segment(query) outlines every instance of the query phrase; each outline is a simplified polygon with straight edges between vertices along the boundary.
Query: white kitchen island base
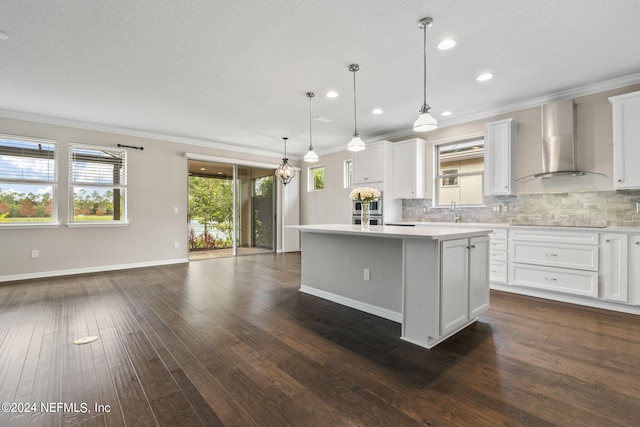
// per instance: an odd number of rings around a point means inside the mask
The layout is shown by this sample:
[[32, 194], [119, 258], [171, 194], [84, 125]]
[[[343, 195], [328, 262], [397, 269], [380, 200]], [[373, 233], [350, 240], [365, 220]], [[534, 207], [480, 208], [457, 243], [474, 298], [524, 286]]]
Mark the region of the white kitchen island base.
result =
[[391, 226], [373, 226], [364, 232], [359, 226], [345, 225], [298, 226], [302, 233], [302, 281], [300, 291], [398, 322], [402, 324], [402, 339], [426, 348], [431, 348], [475, 321], [480, 314], [489, 308], [488, 229], [407, 227]]

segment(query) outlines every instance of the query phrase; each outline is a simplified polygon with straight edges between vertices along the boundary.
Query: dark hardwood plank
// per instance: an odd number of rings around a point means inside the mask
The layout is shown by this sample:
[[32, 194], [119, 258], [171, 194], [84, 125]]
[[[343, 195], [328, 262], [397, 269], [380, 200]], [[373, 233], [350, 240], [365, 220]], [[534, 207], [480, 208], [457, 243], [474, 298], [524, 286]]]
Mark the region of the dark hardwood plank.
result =
[[[184, 264], [0, 284], [0, 398], [10, 402], [55, 402], [99, 404], [110, 410], [80, 414], [64, 412], [0, 413], [0, 425], [154, 426], [175, 425], [231, 426], [497, 426], [625, 426], [636, 425], [640, 403], [640, 317], [492, 291], [490, 310], [477, 322], [430, 351], [399, 340], [400, 325], [298, 292], [300, 273], [300, 254], [270, 254], [201, 261]], [[95, 343], [75, 347], [71, 341], [87, 334], [100, 337]]]

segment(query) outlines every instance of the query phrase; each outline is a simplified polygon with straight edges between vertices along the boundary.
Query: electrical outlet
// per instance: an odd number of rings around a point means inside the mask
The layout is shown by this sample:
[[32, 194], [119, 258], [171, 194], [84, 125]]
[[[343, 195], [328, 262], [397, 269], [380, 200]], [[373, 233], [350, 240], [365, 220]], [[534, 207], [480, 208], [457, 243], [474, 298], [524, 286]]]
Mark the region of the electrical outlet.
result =
[[173, 210], [174, 214], [178, 214], [179, 213], [179, 209], [178, 207], [174, 207]]
[[177, 241], [176, 240], [173, 244], [173, 248], [177, 248], [175, 249], [179, 248], [179, 242]]
[[640, 202], [636, 202], [636, 213], [640, 213]]
[[39, 250], [32, 250], [31, 253], [31, 257], [34, 258], [39, 258]]
[[363, 279], [366, 281], [370, 281], [370, 269], [368, 268], [364, 268]]

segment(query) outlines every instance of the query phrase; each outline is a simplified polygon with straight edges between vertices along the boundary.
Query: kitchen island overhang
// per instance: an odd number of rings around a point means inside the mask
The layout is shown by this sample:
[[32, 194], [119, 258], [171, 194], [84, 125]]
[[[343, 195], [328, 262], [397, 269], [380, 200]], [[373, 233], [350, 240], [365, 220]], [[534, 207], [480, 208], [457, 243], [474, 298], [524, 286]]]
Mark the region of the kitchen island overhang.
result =
[[376, 226], [363, 230], [360, 225], [327, 224], [319, 225], [295, 226], [301, 231], [302, 259], [300, 291], [394, 321], [402, 324], [401, 339], [426, 348], [431, 348], [477, 320], [479, 314], [489, 308], [489, 234], [492, 230], [483, 228]]

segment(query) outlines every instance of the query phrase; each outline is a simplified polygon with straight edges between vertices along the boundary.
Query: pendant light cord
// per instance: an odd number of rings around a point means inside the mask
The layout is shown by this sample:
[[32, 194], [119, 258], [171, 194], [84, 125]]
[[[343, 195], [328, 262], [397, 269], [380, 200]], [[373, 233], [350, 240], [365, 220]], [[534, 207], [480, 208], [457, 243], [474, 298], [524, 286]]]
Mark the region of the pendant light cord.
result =
[[307, 94], [307, 95], [309, 99], [309, 124], [310, 122], [309, 129], [310, 138], [309, 136], [310, 147], [310, 150], [313, 150], [312, 137], [312, 97], [315, 95], [311, 92]]
[[352, 64], [349, 66], [349, 70], [353, 72], [353, 76], [354, 98], [354, 137], [357, 137], [359, 134], [357, 128], [357, 104], [356, 97], [357, 99], [356, 84], [356, 74], [355, 74], [359, 69], [359, 65], [357, 64]]
[[427, 94], [427, 37], [426, 32], [427, 26], [425, 23], [424, 28], [424, 50], [423, 59], [424, 75], [423, 77], [424, 81], [423, 83], [424, 91], [423, 106], [426, 106]]

